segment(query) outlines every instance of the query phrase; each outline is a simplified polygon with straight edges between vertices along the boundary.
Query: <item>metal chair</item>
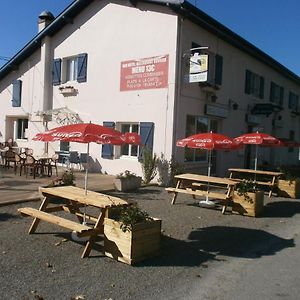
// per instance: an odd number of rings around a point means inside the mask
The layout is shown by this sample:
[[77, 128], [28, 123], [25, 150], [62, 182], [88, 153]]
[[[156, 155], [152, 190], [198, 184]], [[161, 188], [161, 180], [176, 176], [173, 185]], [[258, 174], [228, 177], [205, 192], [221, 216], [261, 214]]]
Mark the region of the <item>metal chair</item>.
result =
[[10, 168], [10, 164], [13, 163], [13, 164], [14, 169], [16, 165], [15, 156], [15, 152], [14, 152], [11, 150], [7, 150], [5, 153], [5, 166], [8, 170]]
[[26, 176], [27, 179], [28, 173], [28, 172], [32, 173], [34, 180], [36, 176], [37, 173], [38, 175], [38, 171], [41, 170], [41, 164], [38, 163], [36, 159], [32, 156], [31, 155], [27, 155], [24, 164], [24, 168]]
[[78, 165], [80, 165], [80, 159], [78, 151], [70, 151], [69, 154], [69, 165], [71, 169], [73, 164], [74, 165], [75, 163], [76, 167]]

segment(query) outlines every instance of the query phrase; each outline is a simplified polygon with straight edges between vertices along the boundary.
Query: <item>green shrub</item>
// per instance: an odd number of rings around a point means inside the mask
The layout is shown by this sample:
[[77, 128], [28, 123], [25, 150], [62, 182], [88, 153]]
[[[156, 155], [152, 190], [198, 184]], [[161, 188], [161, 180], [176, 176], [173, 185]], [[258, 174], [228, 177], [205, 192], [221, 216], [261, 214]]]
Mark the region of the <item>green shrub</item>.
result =
[[152, 155], [152, 151], [149, 148], [145, 147], [142, 150], [143, 155], [143, 159], [141, 162], [143, 174], [143, 180], [145, 184], [147, 184], [156, 176], [157, 172], [157, 158], [156, 154]]

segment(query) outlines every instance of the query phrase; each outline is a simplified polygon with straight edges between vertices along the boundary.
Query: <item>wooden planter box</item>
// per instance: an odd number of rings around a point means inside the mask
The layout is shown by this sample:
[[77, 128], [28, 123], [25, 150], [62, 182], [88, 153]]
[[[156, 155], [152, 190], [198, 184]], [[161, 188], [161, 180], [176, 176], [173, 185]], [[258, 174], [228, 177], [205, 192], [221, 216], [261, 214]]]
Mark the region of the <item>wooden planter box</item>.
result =
[[279, 180], [278, 183], [278, 196], [283, 197], [298, 199], [300, 199], [300, 180], [298, 179], [296, 180], [290, 180], [292, 181], [286, 180]]
[[233, 204], [232, 209], [233, 213], [237, 213], [243, 215], [254, 217], [260, 216], [263, 211], [264, 205], [264, 192], [262, 191], [258, 191], [255, 193], [248, 193], [248, 196], [251, 198], [246, 200], [244, 196], [243, 195], [239, 196], [237, 192], [235, 190], [233, 197]]
[[105, 255], [127, 264], [131, 265], [151, 257], [158, 256], [160, 253], [161, 227], [161, 219], [154, 219], [148, 222], [135, 224], [130, 232], [123, 232], [120, 228], [120, 223], [112, 219], [105, 218], [104, 223], [104, 249]]
[[138, 176], [137, 177], [119, 178], [114, 179], [114, 185], [116, 190], [119, 191], [124, 192], [134, 190], [140, 187], [141, 186], [142, 178]]

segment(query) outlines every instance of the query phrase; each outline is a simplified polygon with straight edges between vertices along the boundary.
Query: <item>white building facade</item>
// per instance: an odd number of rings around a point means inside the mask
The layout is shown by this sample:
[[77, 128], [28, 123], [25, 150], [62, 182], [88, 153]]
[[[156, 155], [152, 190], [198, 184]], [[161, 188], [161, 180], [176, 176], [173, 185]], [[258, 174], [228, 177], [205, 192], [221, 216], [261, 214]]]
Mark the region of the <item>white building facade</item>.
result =
[[[279, 137], [300, 140], [299, 96], [300, 92], [300, 78], [258, 49], [185, 1], [108, 1], [76, 0], [55, 19], [48, 13], [42, 13], [39, 18], [39, 33], [5, 65], [0, 70], [0, 99], [2, 106], [0, 113], [0, 130], [3, 141], [12, 138], [18, 146], [31, 148], [38, 154], [63, 150], [85, 152], [87, 146], [74, 143], [67, 144], [58, 142], [46, 144], [30, 140], [36, 133], [68, 123], [77, 122], [93, 122], [120, 130], [140, 133], [144, 144], [159, 156], [163, 155], [168, 161], [172, 157], [190, 171], [204, 173], [207, 168], [207, 151], [184, 150], [175, 146], [176, 140], [194, 133], [212, 131], [235, 137], [244, 133], [259, 130]], [[127, 169], [141, 175], [139, 158], [141, 150], [138, 146], [117, 146], [90, 144], [90, 166], [91, 170], [117, 174]], [[253, 151], [248, 147], [238, 151], [214, 153], [214, 173], [224, 177], [229, 167], [252, 167]], [[299, 157], [298, 149], [277, 149], [265, 148], [260, 151], [261, 162], [272, 164], [297, 164]], [[188, 83], [190, 56], [199, 53], [208, 55], [208, 81]], [[204, 46], [209, 48], [205, 50], [197, 49]]]

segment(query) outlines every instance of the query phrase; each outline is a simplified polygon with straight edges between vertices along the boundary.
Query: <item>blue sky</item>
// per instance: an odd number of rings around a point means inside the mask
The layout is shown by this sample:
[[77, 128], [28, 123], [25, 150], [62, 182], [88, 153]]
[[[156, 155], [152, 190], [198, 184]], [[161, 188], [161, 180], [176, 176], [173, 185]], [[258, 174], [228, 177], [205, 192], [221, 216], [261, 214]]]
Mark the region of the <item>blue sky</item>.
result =
[[[196, 4], [202, 10], [215, 19], [259, 48], [295, 73], [300, 77], [300, 20], [299, 16], [300, 8], [300, 0], [294, 0], [278, 1], [270, 0], [253, 0], [249, 1], [233, 0], [189, 0], [192, 4]], [[55, 17], [66, 7], [73, 1], [71, 0], [16, 0], [12, 1], [2, 1], [1, 6], [0, 31], [1, 42], [0, 43], [0, 57], [11, 57], [17, 53], [24, 45], [34, 37], [37, 32], [37, 19], [39, 14], [45, 10], [51, 11]], [[0, 66], [6, 62], [0, 59]]]

